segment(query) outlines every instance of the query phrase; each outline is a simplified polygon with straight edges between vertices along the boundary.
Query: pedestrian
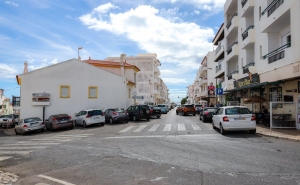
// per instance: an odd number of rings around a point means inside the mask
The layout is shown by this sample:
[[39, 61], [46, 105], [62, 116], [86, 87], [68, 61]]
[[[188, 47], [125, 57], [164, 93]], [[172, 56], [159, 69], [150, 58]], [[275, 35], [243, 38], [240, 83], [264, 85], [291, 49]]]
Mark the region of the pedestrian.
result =
[[219, 108], [221, 104], [220, 104], [219, 100], [216, 105], [217, 108]]
[[214, 107], [214, 104], [212, 103], [211, 102], [210, 107]]

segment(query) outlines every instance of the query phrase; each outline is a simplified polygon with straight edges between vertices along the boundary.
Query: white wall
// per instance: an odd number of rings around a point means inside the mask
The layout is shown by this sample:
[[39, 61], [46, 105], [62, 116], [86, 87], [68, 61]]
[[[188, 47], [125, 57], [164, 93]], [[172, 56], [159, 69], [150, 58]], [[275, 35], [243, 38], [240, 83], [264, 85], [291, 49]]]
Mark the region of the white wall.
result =
[[[20, 114], [21, 118], [36, 116], [42, 118], [43, 115], [42, 110], [42, 106], [32, 106], [32, 93], [44, 93], [42, 92], [50, 93], [50, 105], [45, 107], [45, 119], [53, 114], [66, 113], [72, 116], [81, 110], [95, 108], [99, 108], [103, 110], [114, 107], [122, 108], [126, 109], [129, 105], [127, 103], [127, 90], [125, 80], [125, 78], [78, 60], [73, 59], [33, 71], [19, 76], [22, 80], [21, 89], [21, 112]], [[70, 85], [70, 98], [60, 98], [60, 85]], [[88, 86], [98, 86], [98, 99], [88, 99]]]

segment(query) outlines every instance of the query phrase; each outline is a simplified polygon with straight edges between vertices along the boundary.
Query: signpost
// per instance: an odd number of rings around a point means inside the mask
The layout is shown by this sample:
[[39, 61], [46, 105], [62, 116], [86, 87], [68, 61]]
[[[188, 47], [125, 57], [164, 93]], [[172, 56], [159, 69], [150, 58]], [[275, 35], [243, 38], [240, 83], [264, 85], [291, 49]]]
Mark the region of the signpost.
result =
[[216, 94], [219, 95], [223, 95], [223, 88], [217, 88], [216, 90]]

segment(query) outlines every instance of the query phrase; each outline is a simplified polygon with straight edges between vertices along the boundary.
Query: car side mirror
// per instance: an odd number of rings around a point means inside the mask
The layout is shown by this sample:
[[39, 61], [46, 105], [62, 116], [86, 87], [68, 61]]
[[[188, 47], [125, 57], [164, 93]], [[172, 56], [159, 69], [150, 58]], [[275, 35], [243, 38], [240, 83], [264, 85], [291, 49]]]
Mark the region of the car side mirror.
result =
[[75, 114], [76, 117], [80, 116], [78, 115], [80, 114]]

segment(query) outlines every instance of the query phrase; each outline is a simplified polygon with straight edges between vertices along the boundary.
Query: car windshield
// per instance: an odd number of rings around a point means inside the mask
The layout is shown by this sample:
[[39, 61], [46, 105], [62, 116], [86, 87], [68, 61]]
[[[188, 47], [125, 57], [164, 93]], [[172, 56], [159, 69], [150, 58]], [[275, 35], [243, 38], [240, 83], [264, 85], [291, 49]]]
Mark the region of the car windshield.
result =
[[229, 108], [225, 109], [225, 114], [228, 115], [243, 114], [251, 114], [248, 108], [232, 107], [234, 108]]
[[2, 115], [1, 118], [12, 118], [12, 115]]
[[207, 109], [204, 111], [212, 112], [216, 112], [217, 109]]
[[189, 108], [193, 108], [193, 105], [185, 105], [185, 107]]
[[166, 107], [166, 105], [157, 105], [157, 107]]
[[24, 123], [28, 123], [37, 121], [41, 121], [41, 119], [37, 117], [32, 117], [34, 118], [30, 118], [24, 119]]
[[195, 107], [202, 107], [202, 105], [195, 105]]
[[100, 110], [91, 110], [93, 111], [88, 111], [88, 114], [89, 116], [102, 115], [102, 111]]

